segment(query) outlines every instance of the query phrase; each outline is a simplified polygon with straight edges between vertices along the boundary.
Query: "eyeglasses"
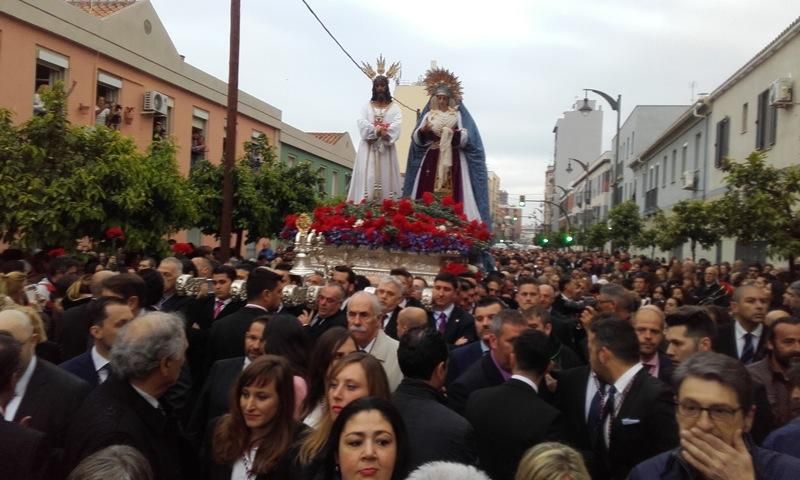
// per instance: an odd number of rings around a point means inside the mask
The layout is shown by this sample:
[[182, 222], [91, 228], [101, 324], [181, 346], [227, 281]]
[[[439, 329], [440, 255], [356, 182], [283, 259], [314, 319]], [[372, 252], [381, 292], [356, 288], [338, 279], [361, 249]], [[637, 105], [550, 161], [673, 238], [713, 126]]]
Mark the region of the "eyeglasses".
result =
[[728, 422], [732, 420], [736, 413], [743, 408], [734, 408], [723, 405], [714, 405], [710, 407], [703, 407], [693, 402], [678, 402], [677, 405], [679, 414], [684, 417], [689, 418], [698, 418], [703, 411], [707, 412], [710, 418], [715, 421], [722, 422]]

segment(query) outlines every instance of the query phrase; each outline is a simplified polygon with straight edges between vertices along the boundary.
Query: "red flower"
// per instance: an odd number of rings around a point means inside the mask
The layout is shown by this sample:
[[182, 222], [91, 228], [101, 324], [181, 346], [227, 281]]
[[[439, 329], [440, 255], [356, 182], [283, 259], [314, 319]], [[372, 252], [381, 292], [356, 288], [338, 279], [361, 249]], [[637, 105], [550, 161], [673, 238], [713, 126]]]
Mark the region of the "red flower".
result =
[[191, 245], [187, 243], [175, 243], [172, 248], [173, 253], [188, 256], [193, 253], [193, 249]]
[[391, 199], [384, 199], [382, 203], [382, 208], [384, 212], [389, 213], [393, 210], [395, 205], [393, 200]]
[[446, 206], [451, 206], [455, 205], [455, 202], [451, 195], [450, 197], [449, 195], [447, 196], [445, 196], [442, 200], [442, 204]]
[[460, 216], [464, 215], [463, 207], [463, 203], [459, 202], [460, 203], [456, 203], [453, 207], [453, 209], [456, 214]]
[[412, 202], [406, 198], [402, 198], [398, 203], [398, 213], [407, 216], [411, 215], [414, 211]]
[[52, 249], [47, 252], [50, 257], [60, 257], [66, 255], [66, 252], [64, 248], [60, 247], [57, 247]]
[[424, 192], [422, 196], [423, 203], [426, 205], [431, 205], [435, 200], [435, 199], [431, 192]]
[[116, 227], [110, 227], [106, 230], [105, 234], [108, 239], [112, 239], [117, 238], [124, 239], [124, 233], [122, 229], [118, 226], [114, 226]]
[[296, 223], [297, 215], [292, 215], [290, 214], [285, 217], [284, 227], [287, 228], [292, 229], [296, 227]]
[[465, 265], [461, 263], [450, 262], [441, 269], [441, 273], [442, 272], [450, 273], [454, 275], [459, 275], [465, 273], [469, 271]]

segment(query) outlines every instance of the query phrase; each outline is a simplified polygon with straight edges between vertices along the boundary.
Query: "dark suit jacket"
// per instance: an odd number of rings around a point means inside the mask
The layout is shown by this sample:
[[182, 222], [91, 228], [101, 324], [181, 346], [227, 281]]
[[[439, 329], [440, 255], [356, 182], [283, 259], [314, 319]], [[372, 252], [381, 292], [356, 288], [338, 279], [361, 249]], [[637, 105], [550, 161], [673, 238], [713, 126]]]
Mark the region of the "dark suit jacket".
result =
[[658, 351], [659, 363], [659, 370], [658, 379], [665, 383], [667, 386], [672, 387], [672, 376], [675, 370], [675, 366], [672, 361], [664, 352]]
[[256, 318], [267, 314], [263, 309], [255, 307], [244, 307], [236, 312], [223, 318], [219, 319], [213, 323], [209, 336], [207, 356], [207, 364], [210, 366], [216, 361], [221, 359], [244, 356], [244, 337], [252, 322]]
[[80, 378], [90, 385], [93, 388], [97, 386], [99, 382], [91, 354], [91, 350], [86, 352], [59, 365], [60, 368]]
[[478, 361], [484, 354], [479, 340], [468, 344], [457, 347], [450, 351], [447, 372], [446, 382], [448, 386], [472, 365]]
[[52, 477], [48, 472], [51, 451], [49, 441], [44, 433], [24, 427], [15, 423], [6, 421], [0, 417], [0, 478], [7, 480], [44, 480]]
[[204, 384], [193, 410], [187, 431], [198, 444], [204, 437], [204, 430], [211, 420], [224, 414], [229, 411], [230, 390], [237, 380], [243, 369], [245, 356], [220, 360], [214, 363]]
[[392, 402], [397, 408], [404, 420], [409, 438], [410, 454], [407, 471], [412, 471], [420, 465], [433, 461], [450, 461], [469, 465], [475, 463], [477, 453], [473, 428], [465, 419], [445, 406], [446, 401], [442, 395], [427, 384], [420, 380], [405, 378], [392, 396]]
[[[735, 318], [731, 323], [720, 325], [718, 329], [717, 336], [714, 342], [714, 351], [724, 354], [734, 358], [739, 359], [735, 334]], [[766, 349], [766, 328], [763, 328], [761, 336], [755, 350], [754, 362], [763, 359], [767, 352]]]
[[563, 441], [564, 422], [559, 411], [540, 398], [538, 394], [527, 384], [517, 379], [511, 379], [501, 385], [476, 391], [468, 400], [466, 410], [466, 417], [474, 427], [478, 441], [478, 449], [481, 467], [495, 480], [512, 480], [519, 462], [527, 449], [544, 441]]
[[210, 329], [214, 321], [236, 312], [246, 304], [246, 302], [235, 300], [231, 300], [222, 310], [215, 320], [213, 313], [215, 306], [215, 298], [212, 294], [199, 299], [193, 299], [185, 308], [187, 326], [190, 327], [195, 323], [200, 327], [200, 330], [206, 330]]
[[63, 448], [66, 431], [69, 423], [91, 390], [89, 384], [72, 374], [67, 372], [48, 362], [37, 358], [37, 363], [13, 421], [18, 422], [24, 417], [31, 416], [30, 428], [46, 433], [55, 448]]
[[91, 347], [91, 342], [89, 336], [89, 325], [87, 317], [88, 301], [69, 309], [65, 310], [59, 323], [58, 334], [56, 341], [60, 344], [62, 352], [62, 360], [65, 361], [75, 357], [87, 351]]
[[602, 440], [591, 435], [586, 424], [585, 415], [586, 388], [589, 374], [589, 367], [580, 367], [560, 374], [557, 394], [557, 402], [568, 421], [568, 441], [583, 452], [593, 479], [625, 479], [634, 466], [651, 457], [676, 447], [678, 443], [678, 429], [675, 417], [674, 397], [669, 387], [659, 380], [652, 377], [643, 369], [635, 375], [628, 393], [620, 407], [611, 427], [610, 451]]
[[112, 375], [107, 381], [95, 389], [75, 416], [69, 430], [66, 455], [66, 464], [71, 470], [84, 458], [110, 445], [128, 445], [138, 450], [149, 462], [158, 480], [178, 480], [190, 477], [192, 468], [191, 454], [188, 445], [182, 437], [178, 423], [172, 415], [163, 413], [147, 402], [127, 381]]
[[398, 306], [395, 308], [390, 317], [389, 320], [384, 328], [384, 332], [393, 339], [398, 340], [397, 327], [397, 319], [399, 312], [403, 309]]
[[[464, 337], [468, 339], [468, 342], [473, 342], [477, 340], [474, 324], [474, 319], [471, 314], [456, 305], [448, 318], [446, 329], [444, 333], [445, 340], [449, 345], [453, 345], [459, 338]], [[439, 312], [428, 312], [429, 323], [432, 328], [437, 328], [437, 324], [438, 318], [435, 317]]]
[[480, 360], [472, 365], [451, 384], [448, 389], [449, 406], [462, 415], [465, 410], [467, 402], [470, 395], [477, 390], [502, 384], [505, 380], [492, 359], [491, 354], [486, 354]]
[[338, 310], [335, 314], [324, 319], [320, 319], [312, 326], [308, 326], [308, 333], [312, 340], [316, 340], [318, 338], [329, 329], [338, 326], [347, 328], [347, 322], [346, 311], [342, 310]]
[[184, 313], [186, 309], [193, 299], [193, 297], [187, 296], [181, 296], [174, 294], [159, 306], [159, 310], [163, 312]]

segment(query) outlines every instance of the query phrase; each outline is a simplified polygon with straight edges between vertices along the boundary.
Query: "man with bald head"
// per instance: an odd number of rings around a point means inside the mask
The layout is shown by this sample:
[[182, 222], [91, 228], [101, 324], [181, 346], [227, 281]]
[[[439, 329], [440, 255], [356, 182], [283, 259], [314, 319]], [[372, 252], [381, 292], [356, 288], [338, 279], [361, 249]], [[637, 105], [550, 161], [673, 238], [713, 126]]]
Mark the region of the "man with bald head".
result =
[[36, 356], [35, 348], [39, 341], [39, 335], [35, 333], [31, 316], [20, 310], [11, 309], [0, 312], [0, 329], [8, 332], [21, 344], [20, 359], [20, 376], [15, 388], [15, 394], [4, 410], [4, 418], [8, 421], [19, 422], [27, 418], [30, 428], [46, 433], [55, 448], [63, 448], [66, 430], [70, 420], [90, 391], [90, 386], [79, 378]]
[[186, 444], [172, 415], [159, 400], [177, 381], [184, 363], [187, 343], [183, 321], [177, 315], [160, 312], [151, 312], [134, 319], [120, 330], [111, 353], [111, 361], [115, 374], [94, 390], [72, 420], [68, 437], [66, 460], [67, 467], [72, 468], [89, 455], [111, 445], [119, 444], [128, 445], [139, 451], [149, 462], [157, 479], [178, 479], [189, 478], [188, 468], [191, 464], [186, 456]]
[[670, 384], [674, 367], [671, 360], [660, 348], [664, 341], [665, 329], [665, 314], [659, 307], [652, 305], [646, 305], [635, 312], [633, 319], [633, 324], [638, 340], [641, 361], [646, 371], [652, 376]]
[[[87, 315], [88, 303], [82, 303], [64, 311], [61, 322], [54, 339], [61, 347], [63, 362], [87, 352], [92, 344], [89, 333], [89, 325], [87, 321]], [[103, 270], [92, 274], [90, 285], [92, 299], [102, 296], [103, 282], [118, 273], [107, 270]]]
[[416, 328], [425, 328], [428, 324], [427, 313], [423, 308], [408, 306], [400, 311], [397, 317], [397, 335], [398, 339], [402, 339], [403, 335], [410, 330]]

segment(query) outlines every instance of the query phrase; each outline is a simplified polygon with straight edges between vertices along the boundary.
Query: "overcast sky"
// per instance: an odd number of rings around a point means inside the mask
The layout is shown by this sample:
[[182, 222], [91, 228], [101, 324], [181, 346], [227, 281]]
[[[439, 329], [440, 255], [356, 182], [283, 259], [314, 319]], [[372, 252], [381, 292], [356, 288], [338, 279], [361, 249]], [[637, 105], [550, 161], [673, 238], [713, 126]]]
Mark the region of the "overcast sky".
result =
[[[636, 104], [689, 104], [693, 92], [711, 92], [800, 15], [800, 0], [493, 0], [408, 0], [385, 2], [370, 0], [307, 0], [311, 6], [355, 59], [371, 61], [381, 52], [389, 62], [402, 61], [404, 81], [414, 80], [425, 72], [432, 60], [455, 72], [463, 81], [464, 101], [479, 126], [487, 154], [487, 167], [500, 175], [502, 188], [513, 194], [542, 194], [545, 166], [553, 160], [553, 124], [582, 95], [582, 87], [623, 95], [623, 121]], [[349, 131], [357, 144], [355, 119], [370, 93], [370, 82], [343, 54], [312, 17], [301, 0], [242, 0], [240, 88], [282, 110], [284, 121], [305, 131]], [[151, 0], [179, 52], [192, 64], [226, 81], [228, 60], [229, 4], [228, 0]], [[603, 146], [610, 149], [615, 117], [605, 103]]]

